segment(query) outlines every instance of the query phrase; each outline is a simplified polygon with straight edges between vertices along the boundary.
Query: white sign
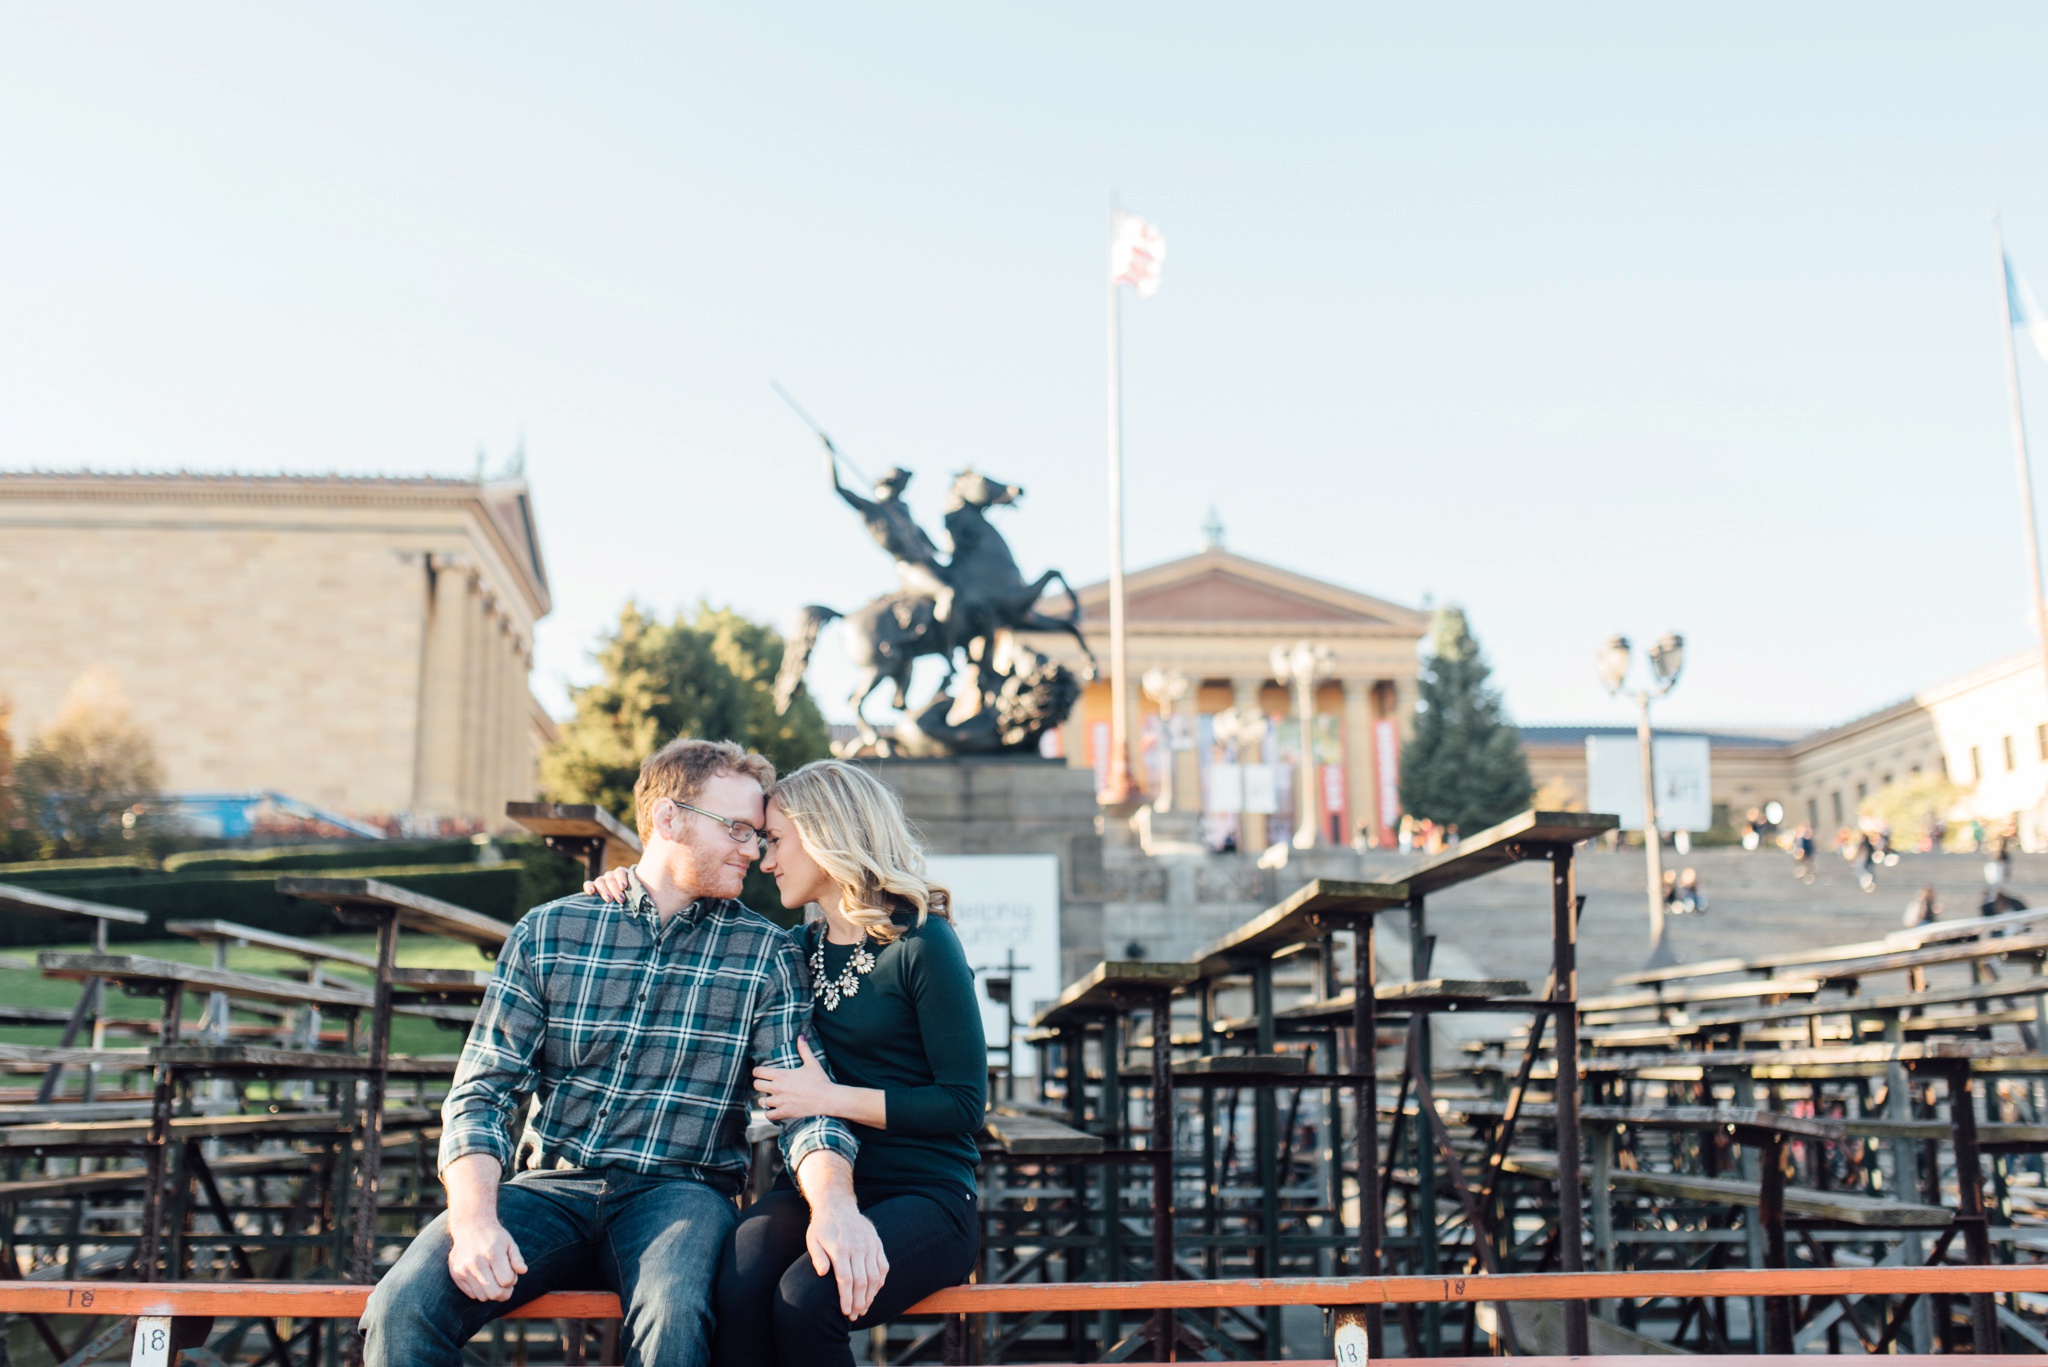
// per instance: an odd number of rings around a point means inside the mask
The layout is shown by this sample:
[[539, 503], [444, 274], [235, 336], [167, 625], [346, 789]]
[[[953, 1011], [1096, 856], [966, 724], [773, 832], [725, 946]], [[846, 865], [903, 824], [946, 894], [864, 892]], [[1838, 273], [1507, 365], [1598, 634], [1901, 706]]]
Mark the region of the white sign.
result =
[[[1652, 755], [1658, 826], [1661, 831], [1704, 832], [1712, 827], [1709, 741], [1705, 737], [1652, 737]], [[1645, 825], [1639, 740], [1632, 736], [1587, 736], [1588, 810], [1618, 815], [1622, 829], [1640, 831]]]
[[[1060, 867], [1055, 854], [933, 856], [927, 859], [932, 878], [951, 892], [954, 924], [975, 977], [985, 1036], [992, 1046], [1000, 1046], [1005, 1036], [1005, 1007], [988, 997], [986, 979], [1011, 972], [1005, 965], [1015, 962], [1011, 988], [1020, 1034], [1040, 1007], [1054, 999], [1063, 988], [1060, 967]], [[1035, 1051], [1020, 1045], [1013, 1063], [1018, 1076], [1035, 1072]]]
[[1267, 764], [1248, 764], [1243, 766], [1243, 811], [1252, 814], [1270, 815], [1278, 812], [1278, 766]]
[[1218, 760], [1208, 766], [1208, 795], [1206, 809], [1210, 813], [1233, 814], [1243, 811], [1243, 775], [1239, 765]]

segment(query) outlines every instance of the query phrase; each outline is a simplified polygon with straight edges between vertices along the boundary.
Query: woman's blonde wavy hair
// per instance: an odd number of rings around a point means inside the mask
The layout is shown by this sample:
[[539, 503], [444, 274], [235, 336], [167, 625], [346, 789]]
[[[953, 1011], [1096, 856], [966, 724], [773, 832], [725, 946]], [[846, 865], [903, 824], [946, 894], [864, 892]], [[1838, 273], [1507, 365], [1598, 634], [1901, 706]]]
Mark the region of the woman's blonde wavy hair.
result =
[[951, 920], [950, 892], [929, 879], [923, 846], [912, 831], [894, 792], [862, 768], [835, 759], [812, 762], [781, 779], [767, 796], [788, 816], [807, 852], [841, 889], [842, 908], [848, 919], [885, 945], [900, 936], [905, 928], [892, 920], [898, 910], [914, 908], [918, 927], [930, 913]]

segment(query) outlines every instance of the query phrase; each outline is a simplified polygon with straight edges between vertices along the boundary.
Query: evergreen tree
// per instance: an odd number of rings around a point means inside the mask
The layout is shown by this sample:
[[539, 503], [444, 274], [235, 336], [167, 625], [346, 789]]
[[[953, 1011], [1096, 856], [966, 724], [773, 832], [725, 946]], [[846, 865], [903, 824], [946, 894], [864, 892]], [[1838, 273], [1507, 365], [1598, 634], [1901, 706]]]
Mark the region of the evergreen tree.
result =
[[768, 757], [782, 773], [829, 753], [827, 726], [812, 699], [801, 689], [785, 715], [775, 715], [772, 693], [784, 646], [781, 635], [732, 611], [700, 604], [693, 614], [662, 624], [631, 602], [622, 609], [617, 628], [602, 637], [595, 656], [602, 675], [595, 683], [570, 690], [575, 714], [541, 764], [541, 785], [549, 801], [595, 803], [632, 825], [632, 792], [643, 758], [677, 736], [728, 739]]
[[1443, 825], [1455, 824], [1464, 835], [1483, 829], [1526, 809], [1534, 787], [1517, 730], [1507, 717], [1498, 691], [1487, 684], [1491, 671], [1460, 607], [1439, 609], [1433, 622], [1430, 653], [1420, 677], [1420, 711], [1413, 740], [1401, 753], [1400, 797], [1405, 811]]

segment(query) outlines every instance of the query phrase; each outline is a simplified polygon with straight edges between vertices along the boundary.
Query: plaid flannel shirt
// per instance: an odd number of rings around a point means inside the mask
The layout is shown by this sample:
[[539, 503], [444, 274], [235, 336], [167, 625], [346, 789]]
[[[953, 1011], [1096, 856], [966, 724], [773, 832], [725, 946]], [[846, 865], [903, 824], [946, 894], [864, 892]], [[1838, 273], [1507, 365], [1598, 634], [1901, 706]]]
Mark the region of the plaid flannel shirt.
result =
[[[514, 1167], [513, 1123], [529, 1094], [541, 1101], [531, 1127], [539, 1144], [528, 1165], [606, 1167], [691, 1178], [731, 1192], [743, 1185], [751, 1158], [745, 1136], [752, 1066], [798, 1067], [800, 1033], [822, 1059], [823, 1049], [809, 1027], [813, 994], [794, 937], [735, 900], [704, 899], [662, 921], [636, 877], [626, 906], [579, 894], [539, 907], [520, 920], [506, 940], [444, 1105], [440, 1167], [469, 1152], [491, 1154], [509, 1176]], [[858, 1145], [844, 1121], [819, 1116], [783, 1125], [779, 1142], [789, 1169], [820, 1147], [854, 1160]]]

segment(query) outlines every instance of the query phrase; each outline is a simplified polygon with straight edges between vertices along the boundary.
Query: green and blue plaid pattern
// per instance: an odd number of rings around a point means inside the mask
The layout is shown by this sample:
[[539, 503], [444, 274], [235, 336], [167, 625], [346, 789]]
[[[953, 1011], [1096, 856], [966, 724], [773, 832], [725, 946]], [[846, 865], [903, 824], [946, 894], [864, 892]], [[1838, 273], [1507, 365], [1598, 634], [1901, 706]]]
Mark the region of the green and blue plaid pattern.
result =
[[[735, 900], [702, 899], [663, 922], [636, 877], [628, 906], [576, 895], [534, 909], [507, 938], [444, 1105], [440, 1166], [468, 1153], [489, 1153], [510, 1174], [516, 1147], [510, 1130], [528, 1095], [538, 1094], [533, 1163], [575, 1167], [620, 1167], [643, 1173], [687, 1177], [733, 1192], [743, 1185], [751, 1156], [745, 1137], [753, 1066], [800, 1067], [799, 1034], [822, 1058], [823, 1050], [809, 1026], [813, 998], [795, 938]], [[790, 1170], [820, 1147], [854, 1159], [858, 1142], [840, 1119], [810, 1118], [782, 1126], [781, 1147]]]

